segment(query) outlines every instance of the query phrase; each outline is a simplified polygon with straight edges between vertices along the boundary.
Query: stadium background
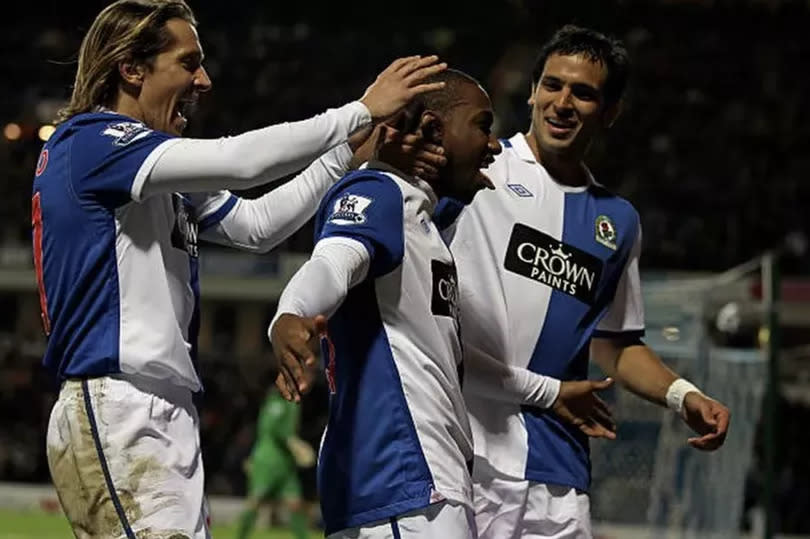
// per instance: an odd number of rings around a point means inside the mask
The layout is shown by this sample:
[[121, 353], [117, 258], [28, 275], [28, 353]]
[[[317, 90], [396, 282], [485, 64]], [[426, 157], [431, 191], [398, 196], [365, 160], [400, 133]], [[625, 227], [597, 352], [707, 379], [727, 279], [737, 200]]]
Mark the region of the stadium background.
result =
[[[190, 124], [190, 136], [221, 136], [281, 121], [301, 119], [359, 97], [374, 75], [398, 55], [434, 53], [480, 79], [493, 97], [499, 136], [527, 128], [529, 76], [538, 45], [563, 23], [575, 22], [623, 37], [632, 58], [633, 72], [624, 114], [610, 134], [593, 147], [588, 161], [600, 181], [632, 201], [641, 212], [644, 234], [642, 268], [649, 287], [650, 340], [675, 364], [729, 398], [738, 445], [711, 457], [690, 455], [699, 468], [713, 462], [719, 489], [693, 488], [689, 504], [708, 505], [708, 513], [732, 515], [736, 525], [715, 527], [730, 538], [749, 531], [761, 537], [766, 522], [781, 533], [810, 536], [810, 434], [810, 285], [806, 247], [810, 198], [810, 113], [807, 108], [810, 6], [808, 0], [690, 0], [427, 2], [192, 2], [214, 86]], [[0, 19], [0, 220], [0, 537], [47, 537], [36, 529], [42, 511], [57, 511], [52, 498], [28, 486], [48, 484], [43, 437], [55, 389], [38, 366], [44, 345], [30, 259], [30, 186], [39, 149], [57, 110], [69, 94], [76, 52], [85, 29], [105, 1], [47, 2], [15, 3], [15, 15]], [[200, 345], [206, 392], [200, 406], [208, 493], [235, 498], [244, 494], [242, 462], [250, 450], [258, 405], [271, 375], [271, 351], [264, 335], [281, 288], [312, 246], [311, 229], [307, 226], [269, 256], [243, 255], [207, 245], [202, 254], [203, 326]], [[610, 486], [594, 497], [594, 516], [605, 537], [624, 537], [606, 524], [642, 526], [659, 521], [667, 531], [683, 537], [706, 525], [676, 518], [665, 500], [667, 472], [678, 485], [688, 476], [672, 449], [682, 443], [658, 410], [613, 393], [627, 445], [595, 450], [595, 484]], [[779, 323], [768, 326], [767, 280], [759, 270], [762, 252], [778, 252]], [[317, 444], [327, 398], [323, 387], [303, 404], [303, 436]], [[768, 342], [780, 347], [776, 407], [767, 408]], [[302, 472], [308, 497], [315, 500], [313, 472]], [[767, 488], [775, 510], [770, 519], [763, 517]], [[728, 365], [718, 358], [729, 350], [741, 350]], [[721, 272], [751, 260], [745, 271]], [[765, 463], [772, 449], [774, 468]]]

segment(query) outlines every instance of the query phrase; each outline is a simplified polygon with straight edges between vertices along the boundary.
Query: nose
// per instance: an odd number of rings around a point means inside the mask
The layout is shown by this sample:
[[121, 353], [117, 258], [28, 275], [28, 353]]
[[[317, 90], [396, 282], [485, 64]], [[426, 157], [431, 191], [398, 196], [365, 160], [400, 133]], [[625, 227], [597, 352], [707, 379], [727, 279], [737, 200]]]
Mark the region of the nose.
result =
[[557, 97], [554, 102], [554, 106], [559, 111], [563, 111], [570, 110], [572, 107], [571, 101], [572, 93], [569, 87], [564, 87], [559, 93]]
[[500, 154], [502, 150], [502, 147], [500, 143], [494, 135], [490, 135], [488, 143], [488, 148], [490, 152], [493, 156]]
[[200, 66], [195, 74], [194, 83], [195, 88], [200, 92], [206, 92], [210, 90], [212, 86], [212, 82], [206, 71], [204, 67]]

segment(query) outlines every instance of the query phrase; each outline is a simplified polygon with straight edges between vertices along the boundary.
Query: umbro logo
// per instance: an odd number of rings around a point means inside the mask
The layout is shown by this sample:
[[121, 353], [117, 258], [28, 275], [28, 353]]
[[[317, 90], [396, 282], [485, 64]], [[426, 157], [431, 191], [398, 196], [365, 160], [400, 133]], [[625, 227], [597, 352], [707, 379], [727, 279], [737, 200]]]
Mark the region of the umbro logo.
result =
[[517, 196], [526, 198], [534, 196], [532, 192], [527, 189], [524, 185], [517, 183], [513, 183], [511, 184], [507, 184], [507, 187], [514, 192]]

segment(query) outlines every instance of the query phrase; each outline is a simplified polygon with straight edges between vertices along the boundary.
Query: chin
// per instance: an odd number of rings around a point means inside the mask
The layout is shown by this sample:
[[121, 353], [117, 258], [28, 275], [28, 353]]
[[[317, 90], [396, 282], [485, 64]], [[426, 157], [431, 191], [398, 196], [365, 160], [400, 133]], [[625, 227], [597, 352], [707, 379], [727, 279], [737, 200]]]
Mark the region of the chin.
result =
[[544, 152], [557, 155], [564, 155], [572, 152], [573, 146], [573, 140], [563, 140], [551, 138], [550, 137], [541, 142], [541, 148]]

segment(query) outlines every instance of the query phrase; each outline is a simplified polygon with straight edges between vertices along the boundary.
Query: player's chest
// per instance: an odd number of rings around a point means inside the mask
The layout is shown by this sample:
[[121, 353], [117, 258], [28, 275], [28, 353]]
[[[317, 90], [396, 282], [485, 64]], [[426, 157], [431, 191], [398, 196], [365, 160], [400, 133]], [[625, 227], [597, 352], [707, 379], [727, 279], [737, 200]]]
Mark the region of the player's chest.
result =
[[636, 233], [624, 225], [626, 221], [619, 208], [614, 208], [585, 193], [567, 193], [559, 191], [539, 189], [530, 196], [513, 196], [505, 192], [491, 200], [491, 208], [482, 208], [483, 231], [488, 229], [503, 279], [516, 282], [529, 294], [534, 287], [547, 288], [573, 297], [585, 304], [594, 305], [600, 289], [607, 283], [614, 281], [623, 269], [628, 254], [625, 246], [630, 235]]
[[187, 198], [175, 193], [151, 197], [142, 206], [142, 213], [149, 217], [155, 235], [161, 243], [164, 253], [193, 257], [198, 257], [198, 236], [199, 228], [196, 210]]
[[435, 316], [458, 319], [458, 280], [456, 266], [452, 255], [428, 213], [422, 211], [412, 219], [407, 220], [404, 230], [405, 236], [405, 249], [403, 283], [409, 294], [417, 290], [422, 291], [420, 295], [426, 303], [425, 307]]

